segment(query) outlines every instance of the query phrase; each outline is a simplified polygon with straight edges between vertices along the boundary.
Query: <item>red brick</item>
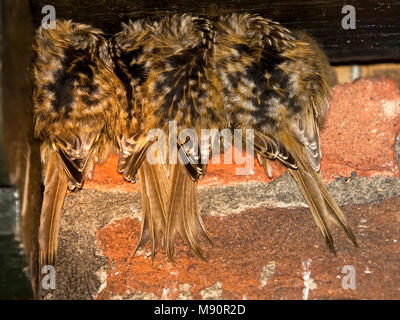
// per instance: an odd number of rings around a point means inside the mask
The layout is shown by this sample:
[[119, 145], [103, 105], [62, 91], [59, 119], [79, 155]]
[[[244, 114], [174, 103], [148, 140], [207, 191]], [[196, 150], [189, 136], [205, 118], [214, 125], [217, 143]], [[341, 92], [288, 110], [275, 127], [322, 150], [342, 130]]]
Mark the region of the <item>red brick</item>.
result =
[[353, 83], [336, 86], [325, 126], [321, 133], [323, 157], [321, 169], [325, 178], [332, 180], [337, 177], [350, 175], [353, 170], [360, 176], [372, 176], [376, 175], [389, 176], [399, 176], [399, 169], [395, 156], [394, 146], [396, 137], [400, 129], [400, 92], [396, 82], [389, 79], [376, 80], [366, 79], [361, 79]]
[[[151, 294], [151, 297], [176, 299], [183, 284], [190, 285], [190, 296], [195, 299], [204, 299], [204, 290], [220, 284], [220, 293], [217, 297], [226, 299], [399, 299], [399, 243], [400, 239], [399, 228], [393, 222], [397, 220], [400, 198], [392, 198], [378, 204], [344, 206], [344, 211], [353, 226], [361, 248], [355, 248], [345, 237], [342, 231], [335, 230], [334, 235], [337, 252], [336, 257], [327, 249], [313, 221], [308, 209], [270, 209], [260, 208], [224, 217], [214, 216], [204, 216], [205, 224], [215, 242], [215, 246], [205, 245], [208, 263], [195, 256], [182, 242], [177, 245], [175, 262], [169, 262], [165, 254], [158, 254], [153, 261], [145, 254], [131, 257], [139, 231], [139, 220], [127, 218], [115, 221], [98, 231], [97, 238], [100, 253], [108, 258], [106, 286], [98, 295], [96, 299], [126, 298], [138, 292]], [[347, 265], [353, 266], [356, 273], [356, 290], [345, 290], [341, 285], [343, 276], [342, 268]], [[310, 279], [307, 283], [310, 288], [307, 293], [305, 278], [309, 272]], [[145, 251], [150, 252], [148, 246]]]

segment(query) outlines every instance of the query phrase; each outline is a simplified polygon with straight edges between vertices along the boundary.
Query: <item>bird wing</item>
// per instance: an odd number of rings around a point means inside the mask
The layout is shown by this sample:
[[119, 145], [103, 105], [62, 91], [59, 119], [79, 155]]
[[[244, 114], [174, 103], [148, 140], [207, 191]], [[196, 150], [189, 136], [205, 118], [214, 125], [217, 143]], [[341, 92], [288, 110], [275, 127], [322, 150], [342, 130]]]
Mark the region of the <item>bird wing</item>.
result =
[[67, 176], [69, 181], [69, 186], [72, 191], [76, 187], [81, 188], [83, 183], [85, 170], [89, 159], [93, 151], [93, 148], [95, 143], [99, 137], [100, 133], [98, 131], [88, 132], [83, 130], [77, 133], [63, 133], [56, 136], [52, 145], [54, 151], [55, 151], [59, 161]]
[[192, 180], [196, 182], [201, 177], [205, 175], [207, 165], [206, 161], [203, 161], [201, 154], [200, 145], [196, 153], [192, 148], [185, 148], [185, 144], [180, 144], [182, 143], [177, 142], [178, 153], [181, 161], [184, 165], [188, 173]]
[[305, 148], [309, 162], [313, 170], [318, 171], [320, 170], [320, 166], [322, 155], [320, 144], [319, 132], [319, 128], [317, 124], [317, 120], [314, 113], [312, 109], [306, 109], [300, 114], [295, 116], [288, 121], [290, 130], [294, 136]]
[[137, 135], [130, 138], [122, 137], [121, 142], [118, 164], [118, 169], [120, 173], [123, 173], [125, 179], [131, 182], [136, 182], [136, 176], [139, 169], [145, 159], [147, 150], [151, 144], [151, 142], [147, 142], [141, 147], [138, 146]]
[[255, 129], [254, 138], [254, 151], [258, 154], [267, 159], [273, 160], [277, 159], [281, 162], [286, 166], [293, 169], [297, 169], [298, 167], [296, 160], [290, 152], [280, 141], [280, 140], [275, 138], [271, 136], [266, 135], [256, 130]]

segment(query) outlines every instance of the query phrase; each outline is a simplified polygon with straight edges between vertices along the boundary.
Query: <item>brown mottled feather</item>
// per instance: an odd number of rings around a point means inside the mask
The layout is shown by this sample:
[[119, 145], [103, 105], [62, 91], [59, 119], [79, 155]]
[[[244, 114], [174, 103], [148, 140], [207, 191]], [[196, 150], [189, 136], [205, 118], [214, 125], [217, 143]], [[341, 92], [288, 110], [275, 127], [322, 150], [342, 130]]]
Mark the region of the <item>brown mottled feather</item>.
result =
[[330, 227], [332, 222], [342, 227], [352, 242], [357, 245], [355, 238], [342, 212], [327, 190], [318, 174], [322, 154], [320, 146], [319, 131], [329, 106], [328, 101], [331, 95], [330, 85], [332, 76], [327, 59], [313, 39], [303, 32], [292, 33], [275, 22], [252, 14], [232, 14], [219, 17], [216, 24], [216, 71], [225, 88], [223, 92], [225, 107], [231, 122], [235, 127], [243, 129], [250, 128], [255, 130], [254, 149], [260, 162], [268, 176], [272, 175], [269, 160], [278, 160], [288, 167], [309, 206], [319, 230], [325, 239], [330, 250], [334, 251]]
[[291, 150], [299, 164], [299, 170], [294, 170], [290, 169], [291, 174], [297, 183], [301, 191], [309, 206], [315, 221], [330, 250], [335, 253], [332, 237], [330, 231], [332, 224], [342, 227], [346, 234], [356, 247], [358, 246], [356, 239], [343, 213], [327, 190], [318, 172], [317, 172], [311, 167], [307, 153], [304, 147], [288, 133], [282, 133], [282, 139], [286, 144], [291, 146]]
[[162, 165], [156, 164], [150, 164], [146, 161], [144, 161], [138, 171], [140, 186], [142, 201], [142, 221], [140, 235], [138, 243], [134, 253], [150, 239], [152, 246], [152, 258], [154, 259], [157, 249], [161, 245], [163, 248], [166, 234], [167, 209], [166, 205], [168, 197], [170, 186]]
[[39, 28], [36, 33], [33, 46], [34, 54], [33, 70], [34, 74], [34, 104], [35, 136], [41, 140], [41, 154], [44, 171], [44, 193], [40, 221], [39, 239], [40, 249], [40, 269], [43, 265], [55, 263], [58, 243], [58, 233], [63, 202], [68, 187], [72, 190], [81, 188], [86, 175], [91, 176], [94, 164], [105, 160], [114, 146], [120, 144], [119, 137], [124, 121], [122, 114], [126, 99], [121, 82], [114, 74], [112, 62], [108, 53], [108, 44], [101, 31], [90, 26], [62, 20], [57, 20], [55, 29]]
[[167, 232], [166, 245], [166, 251], [168, 256], [172, 261], [174, 253], [174, 241], [177, 235], [181, 237], [187, 245], [191, 247], [196, 254], [203, 259], [205, 259], [203, 251], [200, 246], [200, 242], [205, 240], [212, 243], [211, 239], [206, 231], [198, 208], [197, 199], [197, 183], [189, 175], [182, 164], [172, 165], [171, 191], [169, 199]]
[[44, 182], [45, 187], [41, 215], [41, 221], [39, 230], [40, 262], [41, 267], [47, 264], [53, 265], [58, 245], [58, 233], [60, 224], [61, 212], [67, 188], [67, 177], [64, 171], [60, 167], [57, 156], [55, 152], [51, 152], [48, 160]]
[[[217, 119], [223, 117], [221, 97], [218, 93], [222, 90], [210, 64], [213, 36], [211, 23], [206, 19], [188, 15], [175, 15], [157, 20], [143, 19], [123, 25], [123, 30], [111, 39], [112, 52], [118, 76], [124, 81], [128, 99], [128, 117], [139, 118], [138, 125], [128, 124], [121, 140], [123, 144], [120, 154], [119, 170], [132, 181], [136, 169], [141, 172], [138, 154], [147, 146], [146, 135], [151, 129], [162, 129], [167, 134], [168, 121], [176, 121], [178, 129], [189, 128], [197, 129], [214, 127]], [[166, 172], [172, 171], [169, 181], [169, 197], [164, 203], [167, 213], [165, 240], [168, 256], [172, 258], [174, 240], [178, 234], [199, 254], [199, 245], [204, 228], [198, 210], [195, 190], [196, 185], [192, 183], [205, 173], [205, 166], [196, 163], [197, 159], [190, 153], [181, 156], [189, 161], [183, 165], [164, 165]], [[143, 214], [146, 218], [142, 222], [143, 235], [146, 230], [159, 229], [150, 218], [156, 215], [146, 203]], [[157, 239], [153, 236], [149, 238], [153, 243], [153, 254]], [[147, 186], [141, 188], [142, 193], [149, 193]], [[146, 194], [142, 194], [142, 198], [145, 202], [150, 197]], [[163, 179], [162, 173], [158, 170], [158, 179]], [[141, 173], [141, 179], [147, 182], [147, 178]], [[182, 144], [177, 142], [180, 150]], [[130, 162], [138, 164], [130, 166]]]

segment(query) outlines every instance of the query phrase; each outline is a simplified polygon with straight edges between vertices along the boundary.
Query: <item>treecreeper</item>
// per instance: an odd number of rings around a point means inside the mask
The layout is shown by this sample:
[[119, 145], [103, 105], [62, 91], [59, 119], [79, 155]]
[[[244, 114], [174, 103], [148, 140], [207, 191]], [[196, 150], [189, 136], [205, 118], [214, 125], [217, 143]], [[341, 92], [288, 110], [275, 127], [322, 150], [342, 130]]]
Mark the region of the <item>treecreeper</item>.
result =
[[[269, 177], [273, 176], [271, 161], [278, 161], [287, 167], [308, 204], [316, 224], [331, 251], [335, 252], [331, 229], [332, 225], [339, 225], [357, 247], [357, 241], [343, 213], [325, 186], [319, 174], [322, 154], [319, 134], [328, 110], [331, 95], [332, 73], [327, 58], [316, 42], [304, 32], [291, 32], [278, 23], [255, 14], [235, 13], [212, 18], [186, 14], [168, 16], [160, 19], [146, 18], [123, 23], [121, 31], [107, 39], [99, 29], [69, 21], [57, 21], [55, 29], [38, 29], [34, 42], [34, 103], [35, 135], [41, 141], [44, 193], [40, 222], [39, 242], [41, 266], [55, 263], [62, 206], [68, 187], [71, 191], [82, 188], [85, 177], [91, 178], [95, 163], [104, 161], [114, 149], [119, 155], [118, 170], [130, 183], [139, 180], [142, 203], [142, 224], [137, 248], [150, 242], [153, 259], [157, 251], [165, 251], [171, 260], [174, 256], [174, 246], [178, 236], [199, 256], [205, 258], [201, 245], [204, 240], [212, 242], [202, 220], [197, 199], [197, 182], [206, 172], [209, 156], [217, 141], [213, 138], [204, 146], [180, 135], [174, 140], [169, 134], [170, 123], [175, 122], [177, 133], [190, 127], [200, 138], [202, 129], [254, 130], [252, 151]], [[149, 139], [149, 135], [154, 129], [165, 133], [165, 140]], [[147, 161], [152, 152], [160, 161], [156, 163]], [[243, 144], [249, 143], [249, 136], [243, 135]], [[165, 146], [168, 152], [161, 150], [160, 146]]]

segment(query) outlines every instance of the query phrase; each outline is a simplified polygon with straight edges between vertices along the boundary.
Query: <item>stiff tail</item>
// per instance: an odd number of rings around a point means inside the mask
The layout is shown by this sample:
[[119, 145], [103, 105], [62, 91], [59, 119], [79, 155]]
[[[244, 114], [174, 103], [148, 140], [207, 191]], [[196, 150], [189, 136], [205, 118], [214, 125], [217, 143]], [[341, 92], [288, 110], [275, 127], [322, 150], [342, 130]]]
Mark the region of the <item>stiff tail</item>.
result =
[[167, 216], [168, 217], [167, 224], [166, 251], [169, 259], [173, 260], [174, 250], [174, 241], [178, 233], [185, 242], [200, 258], [205, 259], [199, 243], [203, 240], [208, 240], [211, 244], [212, 242], [205, 229], [197, 204], [197, 190], [196, 192], [197, 183], [192, 180], [184, 166], [179, 163], [172, 166], [172, 174]]
[[298, 184], [299, 188], [308, 204], [320, 232], [324, 238], [330, 250], [335, 253], [330, 227], [334, 224], [341, 226], [354, 245], [358, 247], [356, 239], [343, 213], [330, 194], [324, 184], [318, 172], [313, 169], [314, 166], [310, 163], [308, 153], [302, 144], [291, 134], [290, 130], [281, 132], [279, 139], [291, 153], [296, 162], [298, 169], [292, 168], [288, 169]]
[[134, 253], [138, 250], [137, 249], [150, 240], [152, 245], [152, 257], [153, 259], [161, 240], [161, 246], [164, 246], [166, 231], [166, 224], [167, 218], [166, 214], [169, 189], [169, 183], [163, 166], [159, 164], [150, 164], [144, 160], [138, 171], [142, 201], [142, 221], [140, 235], [138, 243]]
[[40, 219], [39, 238], [40, 271], [44, 265], [54, 265], [58, 246], [58, 238], [62, 208], [67, 189], [68, 180], [66, 174], [59, 164], [57, 156], [54, 151], [50, 151], [50, 154], [47, 165], [44, 183], [44, 193]]
[[325, 201], [326, 207], [329, 213], [330, 213], [329, 217], [332, 218], [334, 223], [342, 227], [345, 232], [349, 238], [356, 247], [359, 247], [356, 238], [347, 221], [343, 213], [333, 198], [328, 191], [319, 174], [315, 174], [317, 181], [319, 185]]
[[318, 174], [311, 170], [307, 170], [301, 167], [297, 170], [289, 169], [291, 174], [296, 181], [309, 206], [315, 221], [330, 250], [335, 253], [334, 245], [330, 230], [331, 225], [333, 223], [342, 227], [347, 235], [356, 247], [358, 247], [356, 239], [341, 210], [327, 190]]

